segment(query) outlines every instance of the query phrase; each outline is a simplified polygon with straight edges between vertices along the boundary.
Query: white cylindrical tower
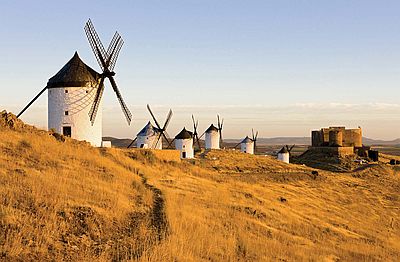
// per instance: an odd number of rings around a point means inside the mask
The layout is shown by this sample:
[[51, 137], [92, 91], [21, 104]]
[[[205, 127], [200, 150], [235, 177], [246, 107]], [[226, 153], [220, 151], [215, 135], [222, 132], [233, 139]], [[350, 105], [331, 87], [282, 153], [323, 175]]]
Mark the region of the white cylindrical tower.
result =
[[91, 145], [100, 147], [102, 140], [102, 103], [100, 102], [94, 124], [90, 122], [89, 112], [94, 101], [101, 77], [98, 73], [82, 62], [77, 53], [71, 59], [54, 77], [49, 79], [47, 86], [48, 90], [48, 129], [53, 129], [58, 133], [68, 136], [78, 140], [90, 142]]
[[181, 158], [185, 159], [186, 158], [194, 158], [193, 139], [193, 133], [189, 131], [188, 131], [184, 128], [179, 134], [175, 136], [175, 148], [181, 152], [180, 154]]
[[254, 154], [254, 141], [247, 136], [246, 137], [246, 138], [242, 140], [241, 145], [241, 152], [250, 154]]
[[160, 137], [161, 132], [150, 123], [150, 120], [145, 127], [137, 134], [137, 148], [161, 149], [162, 149], [162, 137]]
[[205, 148], [208, 149], [220, 149], [219, 141], [220, 142], [219, 132], [218, 128], [217, 128], [212, 124], [205, 132]]
[[282, 161], [286, 163], [289, 163], [290, 155], [287, 149], [285, 148], [287, 147], [283, 147], [278, 153], [278, 157], [277, 155], [278, 160]]

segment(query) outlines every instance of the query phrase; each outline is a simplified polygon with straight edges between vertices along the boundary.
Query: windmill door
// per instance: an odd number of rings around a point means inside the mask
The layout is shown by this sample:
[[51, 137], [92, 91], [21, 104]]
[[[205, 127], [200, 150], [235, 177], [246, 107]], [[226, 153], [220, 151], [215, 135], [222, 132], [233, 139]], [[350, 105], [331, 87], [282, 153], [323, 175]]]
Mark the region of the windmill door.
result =
[[69, 126], [64, 126], [63, 129], [63, 135], [66, 136], [71, 137], [71, 127]]
[[186, 152], [182, 152], [182, 158], [186, 158]]

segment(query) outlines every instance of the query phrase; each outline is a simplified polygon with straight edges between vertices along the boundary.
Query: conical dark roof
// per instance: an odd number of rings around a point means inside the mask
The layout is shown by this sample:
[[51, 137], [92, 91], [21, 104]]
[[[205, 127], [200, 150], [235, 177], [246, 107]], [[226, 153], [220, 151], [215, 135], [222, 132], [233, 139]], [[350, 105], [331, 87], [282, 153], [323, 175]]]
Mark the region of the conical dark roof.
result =
[[67, 87], [97, 87], [99, 83], [100, 74], [98, 73], [83, 62], [80, 58], [77, 52], [75, 52], [74, 56], [70, 59], [58, 73], [49, 79], [47, 86], [48, 88]]
[[286, 147], [282, 147], [282, 148], [278, 153], [282, 154], [285, 153], [289, 153]]
[[247, 136], [246, 137], [246, 138], [242, 140], [241, 144], [242, 143], [249, 143], [254, 142], [252, 139]]
[[146, 126], [136, 135], [139, 136], [151, 136], [156, 135], [160, 132], [159, 129], [153, 126], [150, 121], [146, 124]]
[[218, 133], [219, 129], [212, 124], [211, 125], [205, 132], [208, 133], [215, 131], [217, 131]]
[[175, 136], [175, 139], [191, 139], [193, 137], [193, 133], [189, 131], [184, 128], [183, 129], [179, 134]]

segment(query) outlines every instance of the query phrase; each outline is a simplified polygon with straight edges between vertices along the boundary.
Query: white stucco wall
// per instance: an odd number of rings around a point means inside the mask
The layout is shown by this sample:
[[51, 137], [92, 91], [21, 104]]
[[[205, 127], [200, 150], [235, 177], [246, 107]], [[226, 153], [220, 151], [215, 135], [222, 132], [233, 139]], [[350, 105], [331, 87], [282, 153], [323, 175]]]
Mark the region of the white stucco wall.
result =
[[180, 155], [182, 159], [183, 157], [183, 152], [186, 152], [186, 158], [194, 158], [193, 141], [193, 139], [176, 139], [175, 142], [175, 148], [178, 150], [180, 150]]
[[219, 140], [219, 132], [217, 131], [212, 131], [210, 132], [206, 132], [205, 135], [205, 148], [208, 149], [220, 149]]
[[254, 143], [252, 142], [248, 142], [250, 143], [241, 143], [241, 152], [250, 154], [254, 154]]
[[[97, 88], [91, 87], [65, 87], [61, 88], [52, 88], [48, 89], [48, 129], [53, 129], [62, 135], [64, 126], [71, 126], [71, 137], [78, 140], [90, 142], [92, 146], [100, 147], [102, 140], [102, 102], [100, 103], [93, 127], [88, 114], [93, 103]], [[68, 111], [68, 115], [65, 115], [65, 111]], [[66, 89], [69, 93], [64, 93]]]
[[157, 144], [158, 135], [155, 135], [151, 136], [138, 136], [137, 139], [137, 148], [141, 148], [142, 143], [144, 145], [142, 148], [158, 149], [162, 149], [162, 138], [160, 138]]
[[288, 163], [289, 163], [289, 153], [278, 153], [278, 160]]

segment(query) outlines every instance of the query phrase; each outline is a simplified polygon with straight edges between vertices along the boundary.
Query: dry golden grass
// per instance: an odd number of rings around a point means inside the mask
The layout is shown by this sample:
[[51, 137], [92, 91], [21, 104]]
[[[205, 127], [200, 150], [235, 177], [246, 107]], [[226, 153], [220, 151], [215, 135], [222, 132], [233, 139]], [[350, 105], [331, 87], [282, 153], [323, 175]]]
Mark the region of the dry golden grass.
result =
[[114, 149], [100, 150], [72, 140], [61, 143], [46, 132], [33, 129], [14, 131], [0, 126], [0, 259], [11, 260], [45, 260], [49, 259], [88, 260], [94, 258], [98, 260], [125, 259], [140, 256], [143, 251], [155, 242], [155, 235], [150, 225], [150, 212], [153, 205], [153, 193], [144, 186], [139, 175], [143, 165]]
[[60, 142], [46, 132], [32, 129], [11, 130], [0, 126], [0, 260], [98, 260], [102, 261], [135, 259], [146, 261], [336, 261], [400, 261], [400, 168], [382, 164], [372, 165], [352, 173], [334, 173], [319, 170], [319, 176], [312, 176], [312, 168], [279, 162], [271, 157], [245, 155], [235, 151], [212, 151], [195, 160], [181, 161], [169, 161], [167, 155], [160, 156], [148, 150], [99, 149], [71, 140]]
[[149, 180], [163, 191], [166, 197], [167, 213], [171, 230], [170, 236], [157, 247], [153, 260], [159, 260], [158, 254], [163, 254], [163, 260], [194, 261], [210, 260], [221, 261], [241, 260], [246, 261], [334, 261], [338, 260], [351, 261], [398, 261], [400, 257], [400, 194], [399, 171], [389, 166], [376, 165], [355, 173], [341, 174], [319, 171], [319, 176], [314, 180], [311, 174], [312, 169], [278, 162], [270, 157], [249, 156], [236, 152], [213, 152], [209, 153], [204, 160], [189, 162], [178, 167], [161, 167], [163, 172], [162, 176], [149, 174]]

